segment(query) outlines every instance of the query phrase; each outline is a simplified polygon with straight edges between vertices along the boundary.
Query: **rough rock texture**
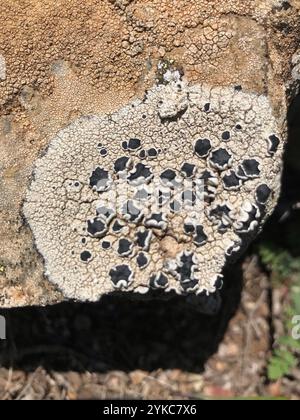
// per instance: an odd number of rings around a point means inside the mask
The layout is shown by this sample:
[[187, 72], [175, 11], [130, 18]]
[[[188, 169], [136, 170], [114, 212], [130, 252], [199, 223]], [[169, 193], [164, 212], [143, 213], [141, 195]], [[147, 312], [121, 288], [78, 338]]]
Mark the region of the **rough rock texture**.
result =
[[[179, 293], [215, 291], [227, 256], [240, 246], [240, 237], [245, 233], [244, 244], [255, 233], [275, 204], [280, 186], [281, 157], [286, 135], [287, 106], [296, 91], [299, 75], [299, 1], [255, 0], [247, 2], [190, 0], [116, 1], [71, 0], [67, 2], [27, 0], [20, 2], [5, 0], [0, 5], [0, 249], [0, 307], [53, 303], [68, 298], [96, 300], [104, 292], [121, 289], [146, 291], [149, 286], [163, 286]], [[200, 221], [184, 223], [189, 209], [179, 215], [158, 215], [153, 211], [143, 217], [144, 228], [154, 230], [150, 250], [141, 255], [134, 242], [138, 229], [122, 214], [128, 232], [122, 237], [111, 233], [112, 226], [101, 226], [103, 219], [96, 210], [111, 181], [118, 178], [115, 168], [116, 160], [122, 156], [131, 158], [123, 170], [135, 189], [146, 173], [147, 182], [171, 169], [184, 178], [183, 163], [197, 166], [192, 175], [198, 179], [205, 170], [211, 171], [200, 191], [206, 198]], [[141, 142], [130, 151], [130, 138]], [[85, 226], [87, 233], [73, 232]], [[169, 171], [163, 178], [172, 178]]]

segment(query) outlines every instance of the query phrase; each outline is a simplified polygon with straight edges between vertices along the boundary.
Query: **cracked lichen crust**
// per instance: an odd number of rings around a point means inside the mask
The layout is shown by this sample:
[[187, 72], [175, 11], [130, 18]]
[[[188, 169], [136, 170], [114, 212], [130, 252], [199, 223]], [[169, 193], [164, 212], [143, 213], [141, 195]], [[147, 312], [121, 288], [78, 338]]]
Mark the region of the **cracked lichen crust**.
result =
[[46, 153], [37, 161], [33, 179], [27, 194], [24, 206], [24, 214], [33, 232], [38, 250], [44, 258], [46, 275], [69, 298], [96, 301], [103, 295], [117, 290], [147, 293], [149, 289], [158, 289], [162, 293], [174, 291], [178, 294], [199, 295], [213, 293], [222, 286], [222, 273], [226, 264], [240, 253], [255, 236], [276, 204], [280, 187], [283, 146], [282, 136], [267, 97], [245, 92], [239, 86], [214, 88], [202, 85], [191, 85], [181, 79], [164, 85], [158, 85], [147, 91], [144, 97], [113, 113], [81, 118], [64, 129], [52, 140]]

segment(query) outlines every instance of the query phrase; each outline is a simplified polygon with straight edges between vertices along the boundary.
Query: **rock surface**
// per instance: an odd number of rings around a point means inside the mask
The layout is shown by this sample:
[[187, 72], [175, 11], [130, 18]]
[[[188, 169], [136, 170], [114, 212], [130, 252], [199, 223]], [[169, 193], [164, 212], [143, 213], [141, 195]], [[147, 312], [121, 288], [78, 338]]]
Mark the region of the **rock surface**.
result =
[[[198, 125], [206, 124], [204, 133], [214, 137], [217, 125], [221, 138], [213, 141], [210, 162], [219, 175], [223, 170], [230, 171], [231, 161], [224, 162], [224, 152], [216, 154], [220, 140], [228, 144], [224, 149], [233, 151], [237, 170], [249, 152], [248, 160], [257, 157], [263, 174], [258, 185], [255, 180], [259, 166], [245, 163], [242, 171], [251, 178], [241, 196], [252, 195], [250, 205], [256, 200], [261, 204], [253, 189], [265, 185], [270, 177], [274, 195], [267, 205], [266, 214], [270, 213], [276, 202], [280, 186], [281, 156], [284, 142], [287, 138], [286, 127], [287, 108], [297, 88], [299, 73], [299, 1], [258, 0], [245, 3], [241, 1], [165, 0], [146, 2], [137, 0], [115, 1], [72, 0], [68, 2], [27, 0], [20, 4], [11, 0], [6, 0], [0, 4], [0, 192], [0, 307], [53, 304], [68, 298], [95, 300], [104, 292], [111, 292], [111, 285], [98, 290], [97, 279], [93, 280], [85, 264], [86, 281], [74, 285], [69, 263], [62, 255], [73, 251], [62, 239], [65, 234], [72, 243], [71, 233], [58, 224], [63, 218], [54, 218], [48, 208], [56, 209], [55, 199], [60, 198], [62, 207], [68, 202], [72, 216], [72, 205], [77, 199], [62, 200], [68, 190], [60, 191], [61, 183], [70, 179], [76, 182], [76, 177], [61, 178], [64, 170], [70, 172], [81, 163], [91, 177], [94, 170], [93, 143], [85, 130], [82, 137], [72, 134], [73, 127], [90, 123], [102, 137], [106, 129], [107, 135], [97, 154], [111, 164], [110, 156], [99, 155], [108, 145], [119, 154], [121, 118], [133, 122], [126, 135], [130, 137], [135, 129], [133, 116], [125, 112], [130, 104], [146, 110], [146, 118], [159, 119], [163, 128], [144, 134], [149, 140], [140, 139], [150, 148], [149, 139], [163, 134], [167, 125], [169, 136], [188, 117], [189, 138], [184, 143], [193, 148], [203, 135]], [[214, 291], [216, 274], [221, 273], [228, 239], [225, 244], [211, 247], [218, 250], [217, 267], [200, 285], [200, 291]], [[243, 122], [252, 126], [239, 147], [230, 145], [231, 130], [225, 130], [224, 125], [243, 126]], [[221, 121], [208, 121], [193, 112], [193, 106], [205, 99], [201, 113], [214, 112], [206, 108], [212, 102]], [[117, 287], [124, 287], [124, 266], [121, 278], [114, 271], [119, 265], [119, 256], [115, 267], [109, 267], [108, 274], [102, 274], [102, 281], [111, 274]], [[60, 142], [59, 159], [48, 167], [53, 176], [42, 174], [42, 161], [47, 167], [52, 161], [51, 154]], [[150, 98], [159, 99], [158, 89], [163, 91], [163, 100], [156, 116], [151, 114]], [[171, 252], [177, 247], [178, 241], [167, 243], [161, 237], [156, 246]], [[136, 283], [129, 273], [127, 278], [134, 287], [147, 287], [146, 276]], [[154, 251], [155, 269], [161, 264], [160, 251]], [[108, 122], [116, 127], [119, 142], [112, 137]], [[57, 225], [54, 235], [49, 235], [48, 224]], [[173, 237], [178, 234], [176, 227], [185, 224], [181, 221], [173, 226]], [[179, 80], [184, 86], [174, 93], [174, 86]], [[187, 258], [186, 250], [194, 245], [177, 249]], [[62, 258], [52, 258], [51, 246]], [[87, 146], [86, 153], [77, 146], [81, 142]], [[247, 204], [245, 210], [253, 217], [253, 209]], [[90, 208], [82, 213], [88, 223]], [[47, 183], [43, 198], [41, 179]], [[244, 111], [240, 124], [235, 114]], [[127, 254], [128, 243], [118, 248]], [[180, 169], [182, 161], [168, 165]], [[72, 194], [76, 194], [76, 185], [69, 185]], [[263, 141], [267, 142], [265, 151], [261, 149]], [[56, 191], [53, 198], [48, 188]], [[181, 127], [185, 139], [187, 130]], [[159, 170], [169, 169], [162, 164]], [[132, 181], [138, 179], [132, 172]], [[157, 139], [154, 143], [165, 146]], [[244, 214], [244, 222], [250, 221]], [[89, 204], [95, 199], [88, 197]], [[250, 106], [243, 109], [249, 100]], [[272, 156], [275, 148], [278, 155]], [[243, 172], [238, 178], [243, 181]], [[67, 279], [63, 280], [64, 269]]]

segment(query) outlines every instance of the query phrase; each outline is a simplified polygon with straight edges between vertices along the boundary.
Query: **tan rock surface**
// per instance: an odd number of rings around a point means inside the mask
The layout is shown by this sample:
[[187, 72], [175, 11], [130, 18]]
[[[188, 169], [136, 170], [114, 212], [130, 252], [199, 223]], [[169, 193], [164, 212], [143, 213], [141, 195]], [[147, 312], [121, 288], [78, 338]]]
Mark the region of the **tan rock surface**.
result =
[[0, 3], [0, 248], [0, 306], [7, 307], [60, 302], [64, 297], [44, 276], [43, 260], [35, 248], [32, 232], [22, 215], [23, 202], [30, 183], [36, 159], [44, 153], [51, 140], [58, 132], [81, 116], [115, 111], [137, 98], [142, 98], [145, 90], [154, 85], [159, 60], [174, 60], [178, 68], [182, 68], [186, 79], [193, 84], [205, 83], [212, 87], [242, 85], [247, 92], [267, 95], [273, 106], [273, 113], [284, 128], [288, 103], [295, 91], [299, 51], [299, 1], [261, 0], [248, 1], [156, 0], [149, 2], [142, 0], [113, 0], [25, 1], [5, 0]]

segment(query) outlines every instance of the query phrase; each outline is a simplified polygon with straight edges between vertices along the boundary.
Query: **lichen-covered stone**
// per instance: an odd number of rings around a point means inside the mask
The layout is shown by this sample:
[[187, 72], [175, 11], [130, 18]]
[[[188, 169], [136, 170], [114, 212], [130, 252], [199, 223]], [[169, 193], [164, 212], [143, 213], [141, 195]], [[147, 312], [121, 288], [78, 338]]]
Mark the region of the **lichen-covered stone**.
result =
[[[275, 205], [279, 191], [283, 149], [286, 139], [286, 120], [287, 108], [299, 84], [299, 1], [264, 0], [242, 1], [181, 0], [175, 8], [171, 0], [96, 1], [92, 0], [49, 1], [27, 0], [20, 2], [6, 0], [0, 4], [0, 266], [0, 307], [53, 303], [68, 298], [95, 300], [112, 290], [148, 293], [149, 288], [192, 295], [213, 292], [219, 283], [223, 267], [253, 237]], [[127, 183], [131, 191], [119, 212], [104, 202], [117, 180]], [[158, 202], [164, 208], [169, 203], [169, 213], [156, 208], [146, 212], [144, 204], [151, 196], [151, 186], [163, 182]], [[179, 189], [182, 178], [202, 189], [203, 207], [195, 216], [190, 208], [199, 205], [192, 188]], [[169, 198], [169, 190], [174, 182], [181, 193]]]
[[[58, 133], [51, 142], [45, 155], [37, 161], [33, 179], [24, 203], [24, 214], [33, 232], [38, 250], [44, 258], [46, 275], [67, 297], [82, 300], [97, 300], [104, 294], [116, 290], [133, 291], [141, 287], [154, 287], [158, 273], [162, 273], [167, 284], [165, 291], [174, 291], [179, 294], [193, 293], [198, 294], [215, 292], [224, 267], [230, 258], [251, 241], [273, 209], [279, 194], [284, 134], [274, 115], [269, 100], [263, 95], [252, 94], [231, 88], [210, 88], [204, 85], [189, 85], [184, 79], [157, 86], [148, 91], [142, 101], [137, 100], [115, 112], [106, 115], [82, 117]], [[141, 249], [136, 236], [139, 226], [147, 229], [153, 233], [142, 258], [139, 253]], [[160, 246], [162, 237], [177, 238], [177, 256], [172, 256]], [[140, 157], [140, 150], [153, 148], [158, 151], [155, 158]], [[188, 179], [180, 173], [184, 165], [194, 165], [193, 175]], [[123, 228], [121, 235], [114, 231], [114, 221], [122, 220]], [[202, 178], [204, 171], [210, 171], [214, 186], [208, 194], [211, 179]], [[146, 199], [136, 197], [142, 188], [147, 190]], [[175, 213], [170, 206], [176, 200], [180, 206]], [[105, 155], [99, 153], [99, 143], [106, 151]], [[209, 103], [209, 112], [204, 106]], [[111, 246], [102, 246], [103, 241]]]

